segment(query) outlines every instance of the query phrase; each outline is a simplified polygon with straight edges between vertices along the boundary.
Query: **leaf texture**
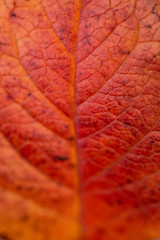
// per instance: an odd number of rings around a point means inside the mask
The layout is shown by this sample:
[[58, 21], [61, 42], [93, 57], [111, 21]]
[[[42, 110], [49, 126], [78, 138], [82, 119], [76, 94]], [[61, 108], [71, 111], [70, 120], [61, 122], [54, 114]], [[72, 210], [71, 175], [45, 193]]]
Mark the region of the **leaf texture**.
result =
[[146, 240], [154, 240], [160, 238], [160, 176], [159, 172], [160, 162], [160, 0], [32, 0], [0, 0], [0, 137], [0, 239], [7, 240]]

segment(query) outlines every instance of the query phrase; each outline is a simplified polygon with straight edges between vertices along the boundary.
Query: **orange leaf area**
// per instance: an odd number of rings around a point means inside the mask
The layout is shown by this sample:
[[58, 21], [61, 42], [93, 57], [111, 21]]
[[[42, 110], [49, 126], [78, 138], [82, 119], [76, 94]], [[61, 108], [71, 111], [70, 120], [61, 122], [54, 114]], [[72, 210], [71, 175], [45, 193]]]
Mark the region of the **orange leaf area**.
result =
[[160, 75], [160, 0], [0, 0], [0, 240], [155, 240], [160, 238]]

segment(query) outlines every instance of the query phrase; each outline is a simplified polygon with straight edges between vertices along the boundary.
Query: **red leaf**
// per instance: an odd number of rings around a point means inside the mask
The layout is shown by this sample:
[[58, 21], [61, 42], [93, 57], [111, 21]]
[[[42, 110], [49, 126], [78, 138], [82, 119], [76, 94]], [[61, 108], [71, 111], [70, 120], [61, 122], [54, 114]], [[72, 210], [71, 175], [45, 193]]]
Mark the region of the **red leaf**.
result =
[[160, 196], [159, 190], [160, 178], [159, 170], [160, 164], [160, 32], [160, 0], [154, 0], [59, 0], [32, 0], [7, 0], [0, 2], [1, 15], [0, 20], [0, 136], [0, 238], [4, 240], [76, 240], [80, 239], [95, 240], [153, 240], [160, 237], [160, 210], [159, 206]]

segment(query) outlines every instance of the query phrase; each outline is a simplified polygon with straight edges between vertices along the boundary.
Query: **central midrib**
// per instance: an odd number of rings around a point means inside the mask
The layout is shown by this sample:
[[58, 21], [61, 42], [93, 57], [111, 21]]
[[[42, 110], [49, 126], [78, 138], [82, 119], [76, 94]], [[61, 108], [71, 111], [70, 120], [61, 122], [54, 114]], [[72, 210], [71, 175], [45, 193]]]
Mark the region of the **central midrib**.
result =
[[84, 228], [85, 228], [83, 220], [83, 210], [82, 191], [82, 182], [81, 175], [82, 177], [81, 171], [81, 167], [80, 163], [79, 156], [78, 139], [77, 122], [78, 122], [77, 113], [77, 103], [76, 105], [77, 100], [76, 96], [77, 90], [76, 80], [77, 66], [76, 61], [77, 63], [77, 45], [79, 28], [79, 24], [81, 16], [82, 6], [82, 0], [80, 0], [79, 3], [79, 14], [77, 19], [77, 23], [76, 36], [75, 42], [74, 61], [74, 72], [73, 77], [74, 75], [74, 109], [74, 124], [75, 142], [75, 156], [77, 160], [77, 166], [78, 184], [79, 208], [79, 215], [80, 233], [80, 237], [82, 237], [78, 240], [82, 240], [85, 239], [85, 233]]

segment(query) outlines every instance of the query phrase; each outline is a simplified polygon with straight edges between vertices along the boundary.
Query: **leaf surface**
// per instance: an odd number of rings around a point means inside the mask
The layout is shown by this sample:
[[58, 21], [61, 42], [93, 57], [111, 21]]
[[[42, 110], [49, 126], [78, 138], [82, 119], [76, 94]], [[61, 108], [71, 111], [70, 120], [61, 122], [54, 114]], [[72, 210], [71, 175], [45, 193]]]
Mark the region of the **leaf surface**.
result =
[[4, 240], [105, 240], [153, 240], [160, 237], [160, 195], [159, 191], [160, 177], [159, 171], [160, 163], [160, 0], [154, 0], [44, 0], [0, 0], [0, 118], [0, 238]]

